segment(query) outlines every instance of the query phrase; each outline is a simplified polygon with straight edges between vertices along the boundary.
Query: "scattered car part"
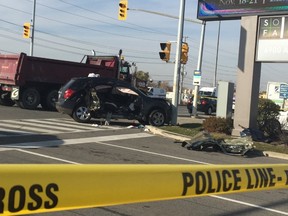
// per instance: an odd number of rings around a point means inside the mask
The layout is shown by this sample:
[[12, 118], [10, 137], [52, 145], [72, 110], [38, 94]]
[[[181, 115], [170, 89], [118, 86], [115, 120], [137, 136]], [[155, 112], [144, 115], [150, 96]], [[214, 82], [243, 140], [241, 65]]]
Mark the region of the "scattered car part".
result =
[[253, 150], [253, 143], [249, 138], [245, 137], [240, 137], [242, 138], [232, 139], [231, 140], [225, 139], [226, 140], [221, 139], [219, 140], [211, 138], [207, 138], [200, 140], [192, 142], [190, 141], [186, 141], [182, 142], [182, 147], [186, 147], [189, 150], [204, 151], [210, 149], [214, 151], [220, 151], [226, 154], [233, 155], [239, 155], [243, 156], [249, 151]]

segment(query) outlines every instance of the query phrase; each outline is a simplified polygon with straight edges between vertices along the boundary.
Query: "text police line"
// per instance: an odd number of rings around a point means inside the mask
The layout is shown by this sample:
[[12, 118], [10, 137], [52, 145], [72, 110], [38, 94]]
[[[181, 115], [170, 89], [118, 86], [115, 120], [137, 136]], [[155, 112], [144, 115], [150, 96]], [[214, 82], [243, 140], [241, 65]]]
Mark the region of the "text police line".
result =
[[258, 168], [256, 169], [244, 169], [244, 172], [242, 172], [238, 169], [227, 170], [217, 171], [217, 170], [213, 172], [209, 171], [204, 172], [200, 171], [193, 173], [182, 173], [183, 181], [183, 187], [182, 196], [187, 195], [189, 189], [193, 188], [195, 190], [191, 193], [197, 195], [204, 194], [217, 193], [222, 192], [235, 191], [243, 189], [247, 190], [252, 189], [269, 188], [273, 187], [279, 182], [284, 182], [285, 185], [288, 185], [288, 170], [284, 170], [285, 178], [284, 180], [281, 176], [275, 176], [273, 168]]

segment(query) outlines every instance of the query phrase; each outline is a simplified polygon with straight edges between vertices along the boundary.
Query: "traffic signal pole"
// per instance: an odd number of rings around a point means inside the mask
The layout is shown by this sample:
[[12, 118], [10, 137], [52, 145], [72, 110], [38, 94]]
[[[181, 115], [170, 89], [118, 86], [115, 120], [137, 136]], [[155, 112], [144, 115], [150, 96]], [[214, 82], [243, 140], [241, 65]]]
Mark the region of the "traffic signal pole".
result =
[[181, 70], [181, 62], [182, 42], [184, 25], [185, 7], [185, 0], [181, 0], [180, 6], [179, 19], [178, 27], [177, 46], [175, 62], [174, 75], [173, 88], [172, 107], [172, 113], [171, 124], [173, 125], [177, 125], [178, 108], [179, 94], [179, 78]]

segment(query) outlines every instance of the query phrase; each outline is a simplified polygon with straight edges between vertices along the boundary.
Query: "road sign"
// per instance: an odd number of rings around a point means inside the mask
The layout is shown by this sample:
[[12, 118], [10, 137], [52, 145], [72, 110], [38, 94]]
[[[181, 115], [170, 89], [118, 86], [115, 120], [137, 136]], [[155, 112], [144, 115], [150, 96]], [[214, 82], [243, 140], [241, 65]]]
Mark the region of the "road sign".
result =
[[195, 70], [194, 72], [193, 81], [193, 85], [196, 86], [200, 86], [201, 80], [201, 71]]
[[286, 99], [287, 97], [288, 99], [288, 85], [286, 84], [280, 84], [280, 98]]

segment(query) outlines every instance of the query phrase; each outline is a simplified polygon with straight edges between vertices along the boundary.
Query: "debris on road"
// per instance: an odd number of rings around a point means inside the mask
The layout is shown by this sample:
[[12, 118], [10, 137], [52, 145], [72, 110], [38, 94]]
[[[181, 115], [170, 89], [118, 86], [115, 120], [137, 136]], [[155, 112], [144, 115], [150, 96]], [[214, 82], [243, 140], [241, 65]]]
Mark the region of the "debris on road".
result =
[[254, 149], [253, 142], [250, 137], [239, 137], [241, 138], [231, 139], [220, 139], [206, 138], [201, 140], [195, 141], [183, 141], [182, 143], [182, 147], [186, 147], [188, 150], [205, 151], [211, 150], [223, 152], [223, 153], [231, 155], [239, 155], [243, 156], [249, 151]]

